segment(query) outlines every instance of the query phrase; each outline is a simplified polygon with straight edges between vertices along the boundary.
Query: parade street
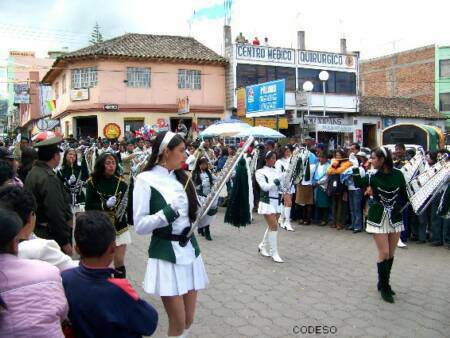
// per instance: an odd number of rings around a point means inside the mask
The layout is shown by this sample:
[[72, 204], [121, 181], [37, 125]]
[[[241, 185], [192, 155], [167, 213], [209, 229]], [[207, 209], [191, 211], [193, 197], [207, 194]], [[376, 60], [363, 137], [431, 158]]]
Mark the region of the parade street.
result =
[[[279, 252], [285, 263], [279, 264], [258, 254], [257, 245], [263, 236], [265, 224], [258, 214], [253, 224], [240, 230], [223, 223], [223, 210], [221, 210], [211, 231], [213, 242], [198, 239], [210, 281], [209, 288], [200, 293], [197, 305], [197, 311], [190, 337], [283, 337], [306, 336], [364, 337], [448, 337], [450, 326], [450, 251], [445, 247], [432, 248], [427, 244], [410, 243], [407, 249], [397, 249], [391, 284], [396, 293], [395, 304], [384, 303], [377, 291], [376, 250], [371, 236], [365, 233], [354, 234], [350, 232], [316, 226], [296, 226], [296, 232], [279, 231]], [[146, 265], [149, 236], [137, 236], [133, 231], [133, 243], [128, 248], [127, 258], [128, 278], [139, 293], [157, 309], [160, 317], [155, 337], [165, 337], [167, 330], [167, 316], [159, 298], [144, 294], [141, 286]]]

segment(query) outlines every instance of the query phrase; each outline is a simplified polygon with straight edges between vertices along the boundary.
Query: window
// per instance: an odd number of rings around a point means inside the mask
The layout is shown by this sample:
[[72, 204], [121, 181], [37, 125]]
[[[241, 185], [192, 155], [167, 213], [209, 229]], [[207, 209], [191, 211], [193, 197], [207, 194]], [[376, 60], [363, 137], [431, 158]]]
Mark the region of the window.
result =
[[450, 111], [450, 93], [441, 93], [440, 96], [440, 111]]
[[66, 74], [64, 74], [62, 80], [62, 92], [63, 94], [66, 93]]
[[59, 82], [56, 82], [55, 85], [55, 99], [58, 99], [59, 97]]
[[95, 67], [90, 67], [88, 68], [72, 69], [72, 89], [76, 89], [85, 88], [95, 87], [97, 84], [97, 68]]
[[450, 77], [450, 60], [441, 60], [440, 63], [440, 77]]
[[128, 67], [127, 70], [127, 86], [129, 87], [144, 88], [149, 88], [151, 84], [150, 81], [151, 70], [148, 68], [142, 68]]
[[287, 67], [282, 67], [268, 66], [258, 65], [238, 64], [236, 72], [237, 84], [238, 88], [261, 83], [277, 80], [284, 79], [286, 80], [286, 91], [295, 91], [295, 68]]
[[[347, 72], [328, 71], [329, 75], [329, 79], [326, 83], [326, 93], [347, 94], [351, 94], [356, 95], [356, 77], [355, 73]], [[322, 82], [319, 78], [319, 74], [321, 70], [312, 69], [298, 68], [298, 74], [299, 90], [302, 90], [303, 83], [310, 80], [313, 84], [313, 92], [323, 92]]]
[[193, 70], [179, 69], [178, 72], [178, 88], [183, 89], [201, 89], [201, 72], [197, 70]]

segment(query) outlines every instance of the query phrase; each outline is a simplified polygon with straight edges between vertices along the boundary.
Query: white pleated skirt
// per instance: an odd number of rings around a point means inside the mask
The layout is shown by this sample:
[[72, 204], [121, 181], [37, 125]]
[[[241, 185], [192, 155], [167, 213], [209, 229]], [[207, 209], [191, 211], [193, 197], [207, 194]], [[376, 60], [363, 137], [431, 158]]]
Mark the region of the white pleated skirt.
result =
[[126, 231], [120, 234], [121, 235], [116, 235], [116, 246], [125, 245], [131, 244], [132, 242], [131, 237], [130, 230], [126, 230]]
[[143, 284], [144, 291], [147, 293], [159, 296], [180, 296], [185, 294], [192, 290], [198, 290], [205, 289], [209, 282], [205, 267], [201, 255], [199, 255], [191, 264], [174, 264], [170, 262], [158, 259], [149, 258]]
[[281, 213], [282, 206], [278, 199], [269, 199], [270, 204], [266, 203], [260, 201], [258, 207], [258, 214], [264, 215], [267, 214], [276, 214]]
[[366, 227], [366, 232], [373, 234], [386, 234], [391, 233], [400, 232], [404, 230], [404, 226], [403, 222], [398, 223], [395, 227], [391, 226], [390, 222], [387, 215], [382, 216], [384, 217], [381, 226], [376, 226], [372, 225], [368, 220]]

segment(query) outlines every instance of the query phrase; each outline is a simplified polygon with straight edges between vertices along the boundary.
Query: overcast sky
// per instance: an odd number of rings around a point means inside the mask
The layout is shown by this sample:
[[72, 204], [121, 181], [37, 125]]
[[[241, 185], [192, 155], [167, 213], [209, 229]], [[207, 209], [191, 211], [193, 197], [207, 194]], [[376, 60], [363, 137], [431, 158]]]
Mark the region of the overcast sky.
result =
[[[235, 37], [241, 31], [249, 40], [256, 36], [262, 39], [267, 36], [271, 45], [286, 47], [296, 47], [296, 30], [306, 30], [306, 48], [314, 50], [339, 51], [339, 39], [345, 35], [349, 51], [359, 50], [363, 59], [430, 44], [450, 45], [450, 28], [449, 23], [450, 1], [427, 0], [426, 4], [422, 1], [384, 0], [373, 1], [359, 0], [330, 0], [312, 1], [290, 0], [233, 0], [231, 28]], [[60, 49], [64, 47], [73, 50], [86, 46], [93, 27], [97, 20], [104, 36], [109, 38], [129, 32], [180, 35], [191, 35], [218, 53], [222, 53], [223, 19], [199, 19], [188, 25], [192, 12], [224, 1], [213, 0], [74, 0], [0, 0], [0, 62], [7, 58], [9, 50], [33, 50], [43, 57], [49, 49]], [[0, 82], [5, 78], [0, 74]]]

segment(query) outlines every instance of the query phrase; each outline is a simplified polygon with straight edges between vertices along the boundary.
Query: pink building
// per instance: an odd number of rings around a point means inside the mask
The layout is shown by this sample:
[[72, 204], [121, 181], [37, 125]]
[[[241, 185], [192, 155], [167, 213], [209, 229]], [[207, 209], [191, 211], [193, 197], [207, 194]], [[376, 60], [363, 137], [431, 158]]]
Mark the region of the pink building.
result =
[[[187, 127], [202, 129], [223, 116], [225, 109], [225, 68], [228, 61], [191, 37], [138, 34], [127, 34], [98, 44], [66, 54], [56, 59], [51, 70], [45, 76], [42, 82], [51, 84], [56, 102], [56, 110], [52, 117], [60, 120], [62, 133], [66, 136], [72, 134], [76, 137], [106, 137], [107, 129], [120, 130], [119, 139], [127, 132], [131, 132], [145, 125], [176, 128], [179, 119], [183, 119]], [[178, 113], [184, 109], [190, 111], [182, 116]]]

